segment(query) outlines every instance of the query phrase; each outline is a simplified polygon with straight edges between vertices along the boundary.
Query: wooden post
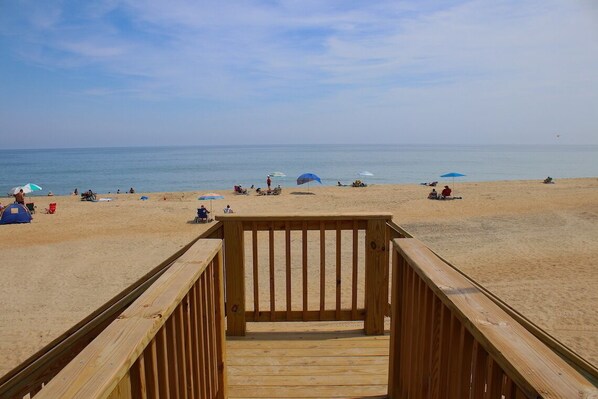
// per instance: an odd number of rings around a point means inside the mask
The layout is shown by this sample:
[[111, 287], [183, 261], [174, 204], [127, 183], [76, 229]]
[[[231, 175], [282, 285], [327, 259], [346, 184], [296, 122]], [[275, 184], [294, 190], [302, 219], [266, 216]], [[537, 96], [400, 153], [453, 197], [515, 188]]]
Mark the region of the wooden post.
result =
[[246, 331], [245, 308], [245, 295], [244, 234], [242, 222], [225, 220], [223, 224], [224, 226], [224, 242], [226, 287], [227, 335], [232, 336], [244, 336]]
[[368, 220], [366, 233], [365, 272], [365, 308], [366, 312], [364, 329], [366, 335], [384, 335], [384, 316], [388, 301], [388, 253], [389, 255], [388, 247], [389, 243], [386, 226], [386, 220], [382, 219], [375, 219], [373, 220]]

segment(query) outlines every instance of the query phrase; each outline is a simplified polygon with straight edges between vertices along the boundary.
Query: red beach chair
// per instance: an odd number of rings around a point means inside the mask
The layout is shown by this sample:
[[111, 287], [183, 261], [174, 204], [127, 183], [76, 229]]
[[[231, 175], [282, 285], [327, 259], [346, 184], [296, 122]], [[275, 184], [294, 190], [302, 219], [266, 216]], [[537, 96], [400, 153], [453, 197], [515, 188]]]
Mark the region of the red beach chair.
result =
[[54, 214], [56, 211], [56, 203], [50, 203], [49, 206], [49, 208], [46, 208], [46, 213], [49, 214]]

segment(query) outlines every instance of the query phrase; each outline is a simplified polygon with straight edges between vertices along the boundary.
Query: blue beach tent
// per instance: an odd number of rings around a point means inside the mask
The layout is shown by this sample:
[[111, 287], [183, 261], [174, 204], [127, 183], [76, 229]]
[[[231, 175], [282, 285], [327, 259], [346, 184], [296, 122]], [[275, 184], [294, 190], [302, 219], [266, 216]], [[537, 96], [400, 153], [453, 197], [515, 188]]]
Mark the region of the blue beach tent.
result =
[[32, 217], [28, 209], [24, 206], [20, 204], [16, 203], [12, 203], [5, 208], [2, 213], [0, 217], [0, 224], [26, 223], [31, 223]]

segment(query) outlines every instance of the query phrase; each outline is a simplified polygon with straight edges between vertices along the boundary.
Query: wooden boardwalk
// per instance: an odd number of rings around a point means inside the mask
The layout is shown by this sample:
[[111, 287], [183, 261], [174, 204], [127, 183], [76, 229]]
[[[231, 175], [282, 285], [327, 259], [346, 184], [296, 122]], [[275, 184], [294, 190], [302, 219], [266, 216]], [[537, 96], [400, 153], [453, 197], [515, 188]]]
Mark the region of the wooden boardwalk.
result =
[[230, 399], [249, 398], [385, 398], [387, 393], [389, 338], [388, 333], [382, 336], [364, 336], [363, 331], [363, 322], [312, 322], [308, 323], [248, 323], [246, 337], [227, 337], [228, 394]]

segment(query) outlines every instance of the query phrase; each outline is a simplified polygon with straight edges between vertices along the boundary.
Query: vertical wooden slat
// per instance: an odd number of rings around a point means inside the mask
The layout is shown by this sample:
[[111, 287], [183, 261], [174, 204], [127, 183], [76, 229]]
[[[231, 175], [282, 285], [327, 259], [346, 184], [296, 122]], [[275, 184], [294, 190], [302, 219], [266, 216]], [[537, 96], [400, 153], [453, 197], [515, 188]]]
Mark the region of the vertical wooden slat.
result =
[[483, 398], [486, 385], [486, 365], [487, 353], [479, 344], [476, 340], [473, 341], [472, 358], [472, 387], [469, 399], [476, 399]]
[[165, 399], [170, 399], [170, 384], [171, 384], [167, 354], [167, 324], [165, 324], [156, 335], [157, 357], [159, 377], [160, 384], [159, 385], [159, 397]]
[[216, 301], [215, 272], [216, 265], [213, 261], [210, 266], [208, 278], [208, 285], [209, 299], [208, 304], [210, 311], [210, 345], [212, 352], [212, 363], [211, 367], [212, 371], [212, 384], [214, 388], [214, 395], [218, 394], [218, 383], [220, 380], [218, 377], [218, 326], [219, 320], [216, 319], [216, 308], [218, 304]]
[[460, 381], [458, 393], [459, 397], [468, 398], [471, 388], [471, 373], [473, 341], [473, 337], [466, 328], [462, 324], [460, 335], [460, 357], [459, 361], [461, 369], [459, 379]]
[[201, 388], [200, 391], [204, 397], [207, 397], [207, 386], [208, 372], [205, 365], [205, 358], [207, 355], [207, 350], [204, 345], [204, 337], [206, 333], [205, 321], [203, 317], [203, 303], [202, 305], [203, 298], [202, 294], [201, 277], [196, 284], [196, 298], [198, 306], [195, 311], [198, 325], [198, 340], [197, 344], [198, 348], [198, 353], [197, 360], [201, 371], [200, 380], [200, 384]]
[[358, 267], [358, 225], [356, 220], [353, 221], [352, 238], [352, 292], [351, 296], [352, 300], [351, 302], [352, 310], [352, 319], [357, 321], [357, 307]]
[[179, 385], [180, 387], [179, 379], [181, 378], [179, 372], [177, 348], [177, 337], [175, 324], [175, 314], [173, 313], [167, 322], [167, 335], [165, 339], [167, 343], [168, 365], [170, 392], [170, 398], [178, 398], [182, 396], [179, 393]]
[[460, 365], [458, 364], [460, 353], [462, 349], [459, 345], [460, 334], [461, 330], [461, 324], [455, 315], [451, 313], [449, 341], [449, 351], [448, 374], [449, 374], [447, 390], [449, 394], [449, 397], [459, 397], [457, 393], [460, 383], [459, 376], [460, 378]]
[[413, 268], [409, 268], [409, 295], [407, 299], [409, 317], [406, 321], [408, 330], [406, 346], [407, 350], [406, 360], [408, 365], [406, 378], [408, 382], [407, 389], [409, 396], [413, 396], [417, 379], [416, 370], [414, 369], [415, 359], [417, 355], [417, 348], [413, 347], [417, 339], [417, 323], [416, 318], [418, 317], [417, 310], [417, 283], [419, 279]]
[[449, 399], [447, 387], [448, 385], [449, 372], [450, 344], [450, 333], [451, 319], [452, 315], [449, 309], [443, 304], [441, 308], [440, 342], [439, 349], [440, 353], [439, 384], [440, 398], [445, 398]]
[[324, 222], [320, 222], [320, 318], [322, 321], [324, 314], [325, 307], [326, 283], [326, 256], [325, 227]]
[[224, 228], [224, 242], [226, 265], [226, 282], [227, 334], [233, 336], [244, 336], [246, 332], [245, 307], [245, 269], [244, 265], [245, 257], [244, 230], [241, 222], [231, 221], [227, 221], [223, 223]]
[[342, 281], [341, 268], [341, 232], [340, 223], [338, 220], [336, 223], [336, 287], [336, 320], [340, 320], [341, 304], [341, 285]]
[[200, 305], [198, 294], [199, 280], [193, 284], [190, 292], [191, 298], [191, 322], [193, 331], [191, 344], [193, 353], [192, 356], [194, 367], [196, 387], [195, 391], [199, 397], [205, 397], [206, 394], [205, 389], [205, 372], [203, 369], [203, 365], [201, 360], [203, 351], [201, 347], [201, 323], [198, 317], [198, 309]]
[[227, 373], [225, 361], [226, 357], [225, 326], [224, 321], [225, 317], [224, 302], [224, 282], [223, 261], [222, 252], [220, 251], [216, 259], [217, 261], [214, 269], [215, 291], [214, 295], [216, 300], [215, 308], [216, 312], [215, 316], [217, 321], [216, 328], [217, 360], [218, 382], [218, 390], [217, 399], [223, 399], [227, 397]]
[[275, 295], [275, 276], [274, 253], [274, 236], [273, 223], [271, 223], [269, 230], [269, 267], [270, 289], [270, 313], [271, 311], [270, 320], [275, 322], [275, 312], [276, 308], [275, 304], [276, 300]]
[[419, 326], [417, 338], [418, 338], [417, 345], [417, 366], [416, 370], [419, 388], [416, 391], [416, 397], [424, 397], [424, 392], [427, 388], [428, 381], [425, 372], [425, 363], [427, 362], [426, 339], [427, 326], [426, 322], [428, 319], [428, 307], [427, 286], [421, 278], [418, 278], [419, 282], [419, 291], [418, 300], [420, 304], [417, 318]]
[[157, 347], [156, 337], [153, 338], [145, 352], [146, 366], [145, 368], [147, 384], [147, 393], [149, 398], [154, 398], [159, 396], [159, 384], [161, 383], [159, 374], [158, 370]]
[[433, 336], [432, 332], [434, 327], [433, 324], [435, 321], [434, 292], [426, 285], [424, 290], [425, 300], [425, 318], [423, 336], [423, 361], [422, 370], [424, 381], [422, 388], [422, 398], [429, 398], [431, 394], [432, 379], [432, 360]]
[[177, 341], [177, 355], [179, 378], [179, 393], [181, 398], [188, 398], [187, 383], [188, 385], [188, 371], [186, 367], [185, 334], [183, 318], [183, 308], [180, 303], [179, 305], [175, 310], [173, 315], [175, 318], [175, 329]]
[[212, 382], [215, 372], [212, 368], [210, 362], [209, 338], [208, 334], [209, 324], [208, 314], [209, 314], [207, 294], [207, 279], [203, 277], [200, 281], [200, 292], [201, 316], [203, 324], [202, 330], [202, 343], [205, 353], [203, 357], [204, 363], [204, 368], [206, 376], [206, 385], [207, 397], [213, 397], [213, 389]]
[[145, 375], [145, 365], [143, 352], [132, 366], [130, 370], [131, 380], [131, 390], [132, 398], [139, 399], [147, 399], [147, 385]]
[[503, 379], [502, 395], [503, 394], [505, 398], [506, 399], [513, 399], [517, 388], [515, 383], [506, 375], [505, 375]]
[[303, 321], [307, 321], [308, 301], [308, 258], [307, 227], [307, 222], [304, 221], [302, 224], [302, 280], [303, 302]]
[[287, 320], [291, 320], [292, 300], [292, 287], [291, 264], [291, 240], [290, 225], [288, 221], [285, 224], [285, 250], [286, 272], [286, 300]]
[[501, 391], [502, 387], [503, 373], [499, 365], [488, 355], [487, 362], [487, 385], [485, 399], [501, 399]]
[[213, 264], [211, 264], [206, 271], [207, 271], [206, 280], [207, 298], [207, 302], [209, 333], [208, 335], [209, 339], [209, 352], [211, 376], [212, 397], [214, 397], [218, 390], [217, 383], [218, 385], [217, 364], [216, 332], [215, 307], [214, 293], [213, 268]]
[[183, 324], [184, 331], [185, 351], [185, 364], [187, 379], [187, 393], [189, 398], [195, 398], [194, 387], [195, 373], [192, 360], [193, 354], [191, 342], [192, 342], [190, 316], [190, 296], [188, 292], [187, 294], [183, 299], [180, 305]]
[[430, 345], [430, 397], [436, 399], [440, 397], [441, 356], [440, 344], [441, 342], [441, 326], [442, 322], [441, 318], [442, 310], [442, 302], [437, 296], [433, 296], [432, 324], [430, 327], [430, 335], [431, 333]]
[[256, 222], [252, 222], [252, 253], [253, 275], [253, 282], [254, 304], [254, 318], [257, 320], [259, 316], [259, 278], [258, 255], [258, 240], [257, 227]]
[[400, 343], [401, 349], [401, 362], [400, 366], [402, 371], [399, 388], [399, 397], [401, 398], [406, 396], [408, 392], [409, 380], [409, 373], [411, 366], [409, 363], [409, 352], [410, 348], [408, 344], [411, 326], [409, 325], [410, 315], [410, 293], [412, 270], [408, 266], [405, 260], [401, 257], [402, 267], [402, 297], [400, 302], [402, 309], [402, 316], [400, 321], [401, 335]]
[[366, 233], [365, 296], [366, 316], [364, 326], [365, 333], [368, 335], [384, 335], [384, 318], [388, 301], [388, 240], [385, 220], [368, 220]]
[[403, 351], [400, 344], [402, 319], [402, 306], [401, 299], [403, 290], [401, 285], [402, 267], [402, 260], [397, 251], [393, 251], [392, 256], [392, 270], [393, 268], [391, 291], [391, 317], [389, 353], [388, 393], [390, 399], [396, 399], [400, 398], [400, 394], [399, 383], [402, 371], [400, 362]]

